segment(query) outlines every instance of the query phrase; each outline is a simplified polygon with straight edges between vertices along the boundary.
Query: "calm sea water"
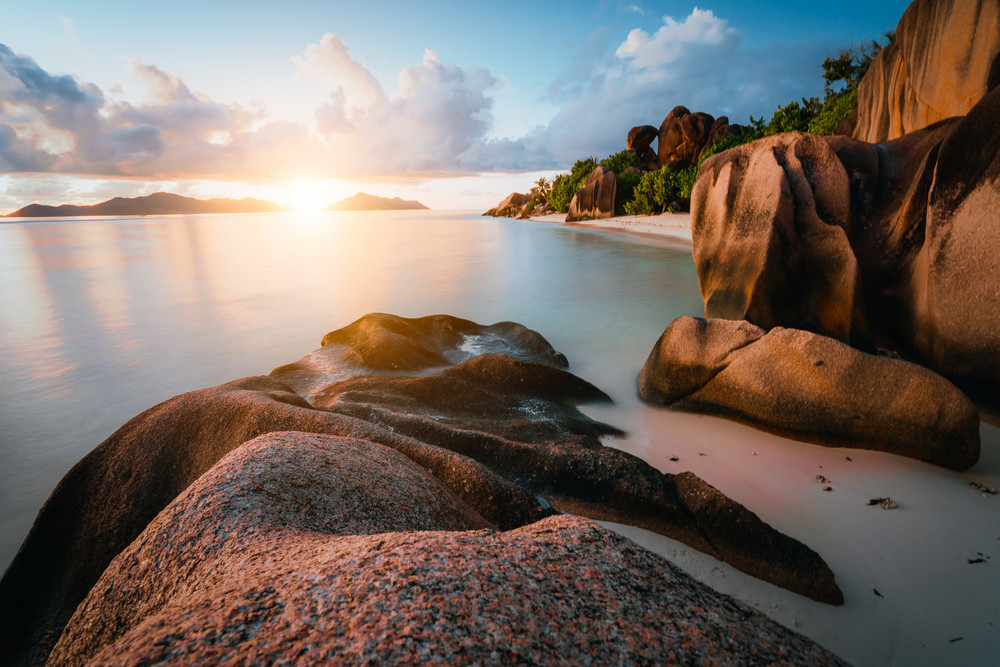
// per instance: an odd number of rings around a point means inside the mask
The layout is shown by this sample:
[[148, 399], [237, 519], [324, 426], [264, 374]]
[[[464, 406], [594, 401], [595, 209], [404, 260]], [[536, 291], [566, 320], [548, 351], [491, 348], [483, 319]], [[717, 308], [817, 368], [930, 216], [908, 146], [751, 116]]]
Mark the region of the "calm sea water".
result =
[[570, 359], [571, 369], [611, 394], [618, 404], [591, 414], [634, 432], [633, 439], [619, 446], [641, 448], [642, 428], [634, 387], [636, 375], [659, 334], [675, 316], [702, 312], [690, 250], [637, 242], [635, 237], [542, 223], [482, 218], [477, 213], [419, 212], [184, 216], [9, 222], [0, 224], [0, 571], [11, 561], [45, 498], [69, 468], [131, 417], [171, 396], [249, 375], [264, 374], [317, 348], [323, 335], [375, 310], [413, 317], [445, 312], [486, 324], [511, 319], [537, 330]]

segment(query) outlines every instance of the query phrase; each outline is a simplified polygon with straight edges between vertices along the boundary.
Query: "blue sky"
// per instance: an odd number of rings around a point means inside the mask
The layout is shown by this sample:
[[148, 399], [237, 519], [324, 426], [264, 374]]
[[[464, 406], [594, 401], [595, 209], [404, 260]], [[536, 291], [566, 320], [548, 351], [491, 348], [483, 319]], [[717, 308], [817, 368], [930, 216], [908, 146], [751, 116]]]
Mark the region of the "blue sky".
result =
[[436, 208], [486, 208], [513, 189], [525, 189], [535, 178], [567, 169], [576, 158], [619, 151], [630, 126], [659, 123], [677, 103], [739, 122], [770, 113], [781, 103], [822, 92], [821, 60], [842, 46], [877, 37], [897, 24], [907, 1], [811, 3], [785, 1], [743, 2], [357, 2], [65, 2], [37, 0], [4, 7], [0, 36], [0, 214], [34, 201], [92, 203], [117, 195], [134, 196], [165, 189], [193, 196], [256, 196], [290, 203], [325, 204], [360, 190], [419, 199]]

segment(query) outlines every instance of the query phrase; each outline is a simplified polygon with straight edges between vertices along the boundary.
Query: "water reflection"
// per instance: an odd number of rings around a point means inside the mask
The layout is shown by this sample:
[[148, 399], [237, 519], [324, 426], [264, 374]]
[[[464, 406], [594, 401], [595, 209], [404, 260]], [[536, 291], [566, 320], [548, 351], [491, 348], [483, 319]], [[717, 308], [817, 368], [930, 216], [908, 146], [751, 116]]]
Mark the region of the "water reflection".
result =
[[[317, 347], [323, 334], [374, 310], [409, 316], [446, 313], [486, 323], [513, 319], [538, 330], [570, 358], [574, 370], [611, 393], [622, 409], [636, 409], [634, 378], [653, 342], [673, 316], [701, 311], [690, 254], [563, 226], [422, 211], [418, 212], [279, 214], [42, 221], [0, 224], [0, 476], [0, 565], [9, 562], [48, 492], [69, 467], [136, 413], [179, 393], [269, 371]], [[607, 415], [610, 421], [628, 420], [619, 412]]]

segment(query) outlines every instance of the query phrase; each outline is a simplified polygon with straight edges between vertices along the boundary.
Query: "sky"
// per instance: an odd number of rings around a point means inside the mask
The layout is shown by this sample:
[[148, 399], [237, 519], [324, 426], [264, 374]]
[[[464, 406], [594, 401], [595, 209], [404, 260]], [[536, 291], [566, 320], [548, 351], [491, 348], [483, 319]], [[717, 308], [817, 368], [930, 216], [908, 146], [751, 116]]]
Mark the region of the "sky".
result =
[[896, 25], [908, 1], [880, 0], [804, 3], [799, 0], [619, 2], [607, 1], [468, 3], [451, 2], [282, 0], [134, 2], [34, 0], [30, 3], [0, 0], [0, 215], [33, 202], [91, 204], [117, 196], [139, 196], [163, 190], [196, 197], [255, 197], [306, 208], [322, 206], [359, 192], [416, 199], [435, 209], [486, 209], [514, 190], [526, 191], [537, 178], [567, 171], [577, 159], [622, 151], [631, 126], [659, 123], [676, 104], [741, 123], [802, 97], [823, 95], [822, 60], [843, 47], [878, 38]]

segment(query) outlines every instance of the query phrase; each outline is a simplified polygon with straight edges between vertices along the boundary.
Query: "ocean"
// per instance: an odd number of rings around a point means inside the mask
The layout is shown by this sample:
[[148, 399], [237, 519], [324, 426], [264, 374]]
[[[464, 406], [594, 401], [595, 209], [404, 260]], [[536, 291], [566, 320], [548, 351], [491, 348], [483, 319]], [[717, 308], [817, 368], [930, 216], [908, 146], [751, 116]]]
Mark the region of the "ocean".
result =
[[[690, 247], [672, 240], [540, 222], [484, 218], [476, 212], [395, 212], [232, 215], [14, 221], [0, 222], [0, 567], [7, 567], [46, 497], [66, 471], [131, 417], [177, 394], [271, 371], [318, 348], [323, 335], [375, 310], [413, 318], [443, 312], [485, 324], [512, 319], [540, 332], [569, 359], [571, 370], [606, 391], [616, 403], [581, 407], [584, 412], [630, 433], [605, 443], [632, 452], [664, 472], [692, 471], [776, 528], [815, 549], [829, 563], [847, 600], [841, 608], [824, 605], [756, 580], [668, 538], [629, 527], [612, 526], [705, 582], [805, 634], [857, 665], [986, 663], [1000, 652], [998, 503], [1000, 498], [979, 492], [969, 482], [1000, 488], [1000, 430], [984, 423], [981, 462], [964, 474], [880, 452], [825, 448], [777, 437], [731, 421], [644, 406], [636, 398], [636, 376], [663, 329], [678, 315], [701, 315], [702, 307]], [[879, 496], [893, 496], [899, 509], [887, 512], [867, 502]]]
[[[570, 359], [572, 370], [607, 391], [629, 415], [619, 415], [620, 427], [636, 419], [635, 377], [658, 336], [674, 317], [702, 311], [694, 267], [688, 249], [637, 242], [636, 237], [535, 222], [485, 218], [473, 212], [397, 211], [352, 213], [340, 212], [31, 220], [0, 225], [0, 570], [9, 564], [46, 497], [69, 468], [134, 415], [172, 396], [250, 375], [265, 374], [318, 348], [323, 335], [373, 311], [412, 317], [446, 313], [486, 324], [511, 319], [538, 331]], [[601, 418], [614, 422], [614, 410], [601, 409]]]

